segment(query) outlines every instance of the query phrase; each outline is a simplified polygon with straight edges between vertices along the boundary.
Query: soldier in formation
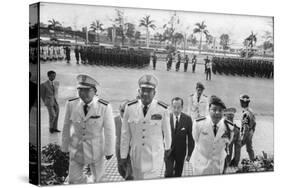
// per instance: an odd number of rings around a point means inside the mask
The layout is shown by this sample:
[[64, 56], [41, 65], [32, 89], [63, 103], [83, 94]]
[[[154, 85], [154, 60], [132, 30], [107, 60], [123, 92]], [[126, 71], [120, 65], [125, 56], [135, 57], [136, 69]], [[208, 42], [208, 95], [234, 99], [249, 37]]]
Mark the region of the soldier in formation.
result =
[[205, 68], [206, 80], [211, 80], [211, 62], [208, 56], [207, 56], [205, 60], [204, 58], [205, 64]]
[[41, 44], [40, 47], [40, 60], [45, 61], [50, 61], [63, 60], [65, 56], [64, 53], [64, 49], [62, 45], [54, 44], [50, 45], [46, 44]]
[[188, 65], [189, 61], [189, 59], [188, 55], [185, 55], [184, 62], [184, 72], [187, 72]]
[[249, 59], [241, 58], [221, 57], [213, 57], [212, 64], [212, 70], [214, 74], [219, 73], [219, 74], [232, 75], [247, 76], [266, 78], [273, 78], [274, 68], [274, 66], [273, 61], [269, 60], [261, 59]]
[[196, 73], [195, 72], [197, 61], [196, 55], [193, 55], [193, 57], [191, 61], [192, 65], [192, 73]]
[[181, 55], [179, 51], [178, 51], [176, 55], [176, 61], [175, 70], [178, 71], [179, 71], [180, 67], [181, 59]]

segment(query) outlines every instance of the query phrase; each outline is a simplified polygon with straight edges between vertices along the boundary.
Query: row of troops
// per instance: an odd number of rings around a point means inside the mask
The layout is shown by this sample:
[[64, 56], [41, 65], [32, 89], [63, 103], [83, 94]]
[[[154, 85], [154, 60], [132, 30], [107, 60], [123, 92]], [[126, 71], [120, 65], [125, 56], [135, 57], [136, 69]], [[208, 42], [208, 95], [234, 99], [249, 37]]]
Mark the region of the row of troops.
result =
[[[255, 118], [249, 107], [250, 98], [246, 95], [241, 96], [240, 101], [243, 112], [240, 131], [233, 121], [235, 109], [226, 107], [222, 100], [215, 96], [208, 97], [203, 94], [204, 88], [203, 84], [197, 83], [196, 92], [189, 97], [190, 106], [187, 114], [183, 112], [183, 99], [176, 97], [171, 100], [170, 112], [166, 104], [154, 98], [158, 81], [153, 75], [143, 75], [138, 82], [139, 87], [137, 100], [125, 101], [120, 106], [120, 115], [114, 118], [110, 103], [97, 96], [97, 90], [98, 82], [88, 75], [81, 74], [77, 76], [77, 88], [79, 97], [67, 101], [62, 136], [62, 152], [69, 152], [70, 159], [68, 179], [69, 183], [87, 183], [87, 178], [83, 172], [85, 167], [90, 167], [94, 183], [101, 181], [104, 174], [105, 161], [111, 159], [115, 150], [118, 163], [117, 167], [120, 174], [126, 180], [135, 180], [159, 178], [163, 162], [165, 166], [165, 177], [178, 177], [182, 175], [185, 161], [191, 161], [193, 168], [193, 175], [222, 174], [228, 165], [238, 166], [241, 147], [245, 144], [251, 160], [255, 160], [254, 152], [252, 146], [252, 137], [255, 130]], [[57, 105], [56, 97], [44, 97], [49, 92], [55, 92], [55, 72], [48, 72], [49, 80], [41, 84], [41, 89], [45, 88], [46, 93], [41, 96], [46, 106], [52, 102]], [[55, 128], [51, 128], [51, 132], [61, 132]], [[231, 153], [233, 145], [235, 149], [233, 158]], [[58, 120], [53, 120], [56, 124]]]
[[[187, 54], [183, 56], [181, 55], [179, 51], [175, 53], [168, 53], [166, 57], [166, 63], [167, 71], [170, 71], [172, 68], [173, 61], [175, 65], [175, 70], [177, 71], [181, 70], [180, 69], [181, 64], [183, 64], [183, 68], [184, 72], [186, 72], [188, 68], [188, 64], [191, 63], [192, 68], [192, 72], [194, 73], [196, 68], [197, 60], [197, 59], [196, 55], [192, 55], [191, 61], [190, 58]], [[156, 68], [156, 64], [157, 56], [155, 59], [155, 51], [152, 57], [153, 63], [153, 67], [154, 69]]]
[[59, 45], [40, 45], [40, 60], [45, 61], [52, 61], [61, 60], [65, 59], [66, 55], [66, 47]]
[[215, 75], [217, 73], [222, 74], [226, 74], [226, 75], [230, 74], [232, 75], [247, 76], [266, 78], [273, 78], [274, 69], [274, 65], [272, 61], [268, 60], [256, 59], [233, 58], [217, 57], [213, 57], [212, 62], [212, 70]]
[[149, 65], [150, 61], [150, 56], [148, 52], [137, 50], [138, 51], [132, 50], [123, 50], [116, 48], [110, 49], [98, 47], [92, 47], [76, 46], [74, 50], [75, 55], [76, 63], [79, 64], [79, 62], [83, 64], [108, 65], [115, 66], [136, 67], [143, 67]]

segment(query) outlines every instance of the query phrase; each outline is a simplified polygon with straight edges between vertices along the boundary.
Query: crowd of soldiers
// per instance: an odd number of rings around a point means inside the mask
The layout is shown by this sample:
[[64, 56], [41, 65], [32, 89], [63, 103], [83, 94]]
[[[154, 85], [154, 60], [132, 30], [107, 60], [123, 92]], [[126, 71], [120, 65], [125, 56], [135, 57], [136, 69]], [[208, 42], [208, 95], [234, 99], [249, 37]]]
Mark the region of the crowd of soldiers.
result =
[[214, 56], [212, 60], [212, 71], [214, 74], [218, 73], [227, 75], [231, 74], [232, 75], [247, 76], [266, 78], [273, 78], [274, 67], [273, 62], [274, 61], [259, 59], [251, 59], [239, 58], [235, 58], [227, 57], [229, 58], [222, 57], [218, 57]]
[[121, 66], [126, 67], [143, 67], [149, 65], [150, 61], [150, 53], [146, 51], [140, 50], [127, 49], [113, 48], [106, 48], [99, 46], [74, 46], [76, 47], [57, 45], [40, 45], [40, 60], [44, 61], [48, 61], [65, 60], [70, 64], [71, 57], [71, 53], [73, 52], [77, 64], [82, 63], [80, 64], [101, 65]]
[[50, 61], [63, 60], [65, 57], [65, 47], [61, 45], [54, 44], [50, 45], [46, 45], [42, 44], [40, 46], [40, 60], [45, 61]]
[[75, 55], [76, 63], [79, 64], [79, 62], [83, 64], [108, 65], [114, 66], [133, 67], [143, 67], [149, 65], [150, 61], [150, 53], [145, 51], [139, 50], [128, 49], [112, 48], [106, 48], [98, 46], [87, 46], [76, 46], [74, 50]]

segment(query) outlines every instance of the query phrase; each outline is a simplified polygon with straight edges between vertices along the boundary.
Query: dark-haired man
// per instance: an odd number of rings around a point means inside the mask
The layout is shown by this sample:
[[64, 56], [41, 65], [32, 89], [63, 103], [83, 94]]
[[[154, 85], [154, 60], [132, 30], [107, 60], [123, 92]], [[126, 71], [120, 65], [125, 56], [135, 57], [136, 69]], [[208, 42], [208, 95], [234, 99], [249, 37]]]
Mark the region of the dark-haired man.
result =
[[56, 76], [56, 72], [52, 71], [48, 71], [47, 76], [48, 76], [48, 80], [40, 85], [40, 94], [42, 99], [44, 103], [47, 108], [49, 115], [49, 132], [51, 133], [60, 132], [57, 128], [58, 124], [59, 110], [59, 106], [57, 101], [58, 91], [59, 82], [55, 81]]
[[170, 115], [170, 123], [172, 135], [172, 140], [171, 149], [165, 153], [165, 164], [166, 168], [165, 173], [165, 177], [180, 177], [182, 174], [184, 163], [185, 157], [187, 161], [189, 161], [194, 147], [194, 142], [192, 134], [192, 121], [191, 117], [182, 112], [183, 108], [183, 98], [176, 97], [172, 99], [171, 105], [172, 111]]
[[193, 126], [193, 137], [195, 141], [195, 148], [191, 158], [191, 162], [193, 167], [193, 175], [204, 175], [221, 174], [223, 173], [225, 160], [227, 154], [226, 149], [226, 145], [230, 142], [231, 136], [231, 131], [227, 128], [233, 126], [230, 122], [223, 121], [223, 110], [225, 109], [225, 105], [219, 97], [215, 96], [211, 96], [209, 103], [209, 116], [205, 117], [198, 118], [195, 122]]

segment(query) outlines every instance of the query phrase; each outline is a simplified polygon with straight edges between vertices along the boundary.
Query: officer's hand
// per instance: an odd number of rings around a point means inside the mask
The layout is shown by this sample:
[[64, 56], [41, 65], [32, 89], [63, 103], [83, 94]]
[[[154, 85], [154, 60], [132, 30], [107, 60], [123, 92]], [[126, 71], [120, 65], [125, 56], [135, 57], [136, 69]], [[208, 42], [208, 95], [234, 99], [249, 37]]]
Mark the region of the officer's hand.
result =
[[110, 156], [105, 156], [106, 160], [107, 160], [111, 159], [113, 155], [108, 155]]
[[190, 156], [187, 156], [186, 159], [187, 162], [191, 161], [190, 160]]

